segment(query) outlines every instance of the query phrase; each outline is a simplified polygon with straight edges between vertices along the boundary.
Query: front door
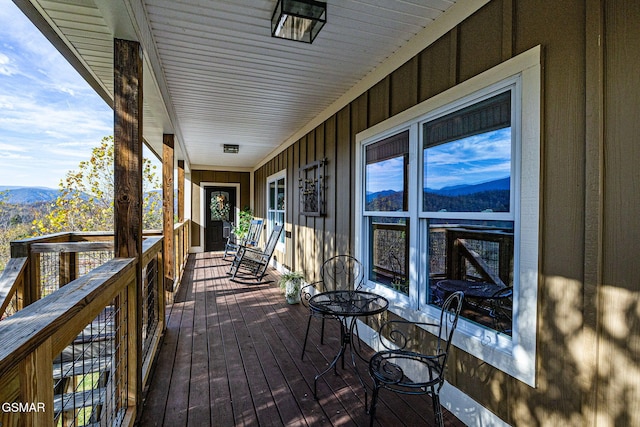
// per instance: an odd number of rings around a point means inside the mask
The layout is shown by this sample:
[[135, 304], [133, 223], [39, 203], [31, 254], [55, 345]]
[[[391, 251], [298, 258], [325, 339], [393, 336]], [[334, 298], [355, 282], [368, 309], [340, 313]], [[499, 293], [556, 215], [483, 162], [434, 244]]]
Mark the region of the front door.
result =
[[216, 186], [214, 187], [205, 187], [205, 215], [206, 219], [205, 230], [205, 251], [219, 251], [224, 250], [227, 239], [233, 227], [235, 219], [236, 203], [236, 187], [226, 187]]

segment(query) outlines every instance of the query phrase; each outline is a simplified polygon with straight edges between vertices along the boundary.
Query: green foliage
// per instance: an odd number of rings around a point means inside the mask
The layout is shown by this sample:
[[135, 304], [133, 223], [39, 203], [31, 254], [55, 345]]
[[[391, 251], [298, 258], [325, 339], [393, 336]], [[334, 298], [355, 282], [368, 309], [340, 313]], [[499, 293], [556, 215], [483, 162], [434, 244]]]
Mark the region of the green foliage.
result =
[[234, 227], [232, 231], [237, 238], [241, 239], [245, 237], [248, 232], [250, 227], [250, 223], [253, 218], [253, 213], [249, 207], [245, 207], [244, 209], [240, 211], [239, 216], [239, 221], [238, 225]]
[[[295, 271], [283, 273], [280, 278], [278, 283], [281, 290], [285, 293], [285, 297], [290, 298], [294, 297], [295, 295], [299, 294], [301, 286], [304, 281], [304, 277], [303, 273]], [[286, 285], [289, 283], [289, 286]]]
[[29, 223], [24, 221], [24, 217], [29, 215], [29, 212], [18, 210], [16, 206], [5, 202], [6, 193], [0, 191], [0, 272], [3, 271], [10, 257], [10, 242], [28, 237], [30, 234], [30, 228]]
[[[93, 149], [90, 160], [80, 162], [78, 170], [68, 172], [66, 176], [60, 183], [61, 194], [52, 207], [51, 212], [33, 221], [35, 235], [47, 234], [64, 231], [113, 231], [114, 205], [114, 150], [113, 137], [109, 136], [102, 139], [101, 144]], [[143, 159], [143, 228], [148, 229], [162, 228], [162, 196], [153, 190], [160, 188], [160, 182], [155, 171], [156, 167], [147, 159]]]

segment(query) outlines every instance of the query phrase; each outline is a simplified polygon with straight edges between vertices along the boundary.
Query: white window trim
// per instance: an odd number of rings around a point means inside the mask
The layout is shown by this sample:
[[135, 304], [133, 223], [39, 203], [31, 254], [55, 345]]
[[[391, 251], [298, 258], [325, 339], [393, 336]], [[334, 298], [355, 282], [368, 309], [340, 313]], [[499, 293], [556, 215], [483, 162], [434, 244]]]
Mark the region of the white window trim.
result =
[[[520, 157], [520, 194], [526, 197], [520, 197], [515, 213], [519, 229], [519, 238], [514, 241], [514, 261], [519, 266], [517, 284], [514, 288], [514, 319], [512, 339], [489, 329], [478, 326], [462, 318], [454, 339], [454, 345], [533, 387], [536, 383], [537, 300], [539, 277], [539, 238], [541, 190], [540, 181], [541, 133], [541, 92], [542, 66], [541, 47], [537, 46], [384, 121], [356, 135], [356, 193], [355, 250], [357, 258], [365, 259], [367, 238], [364, 234], [363, 186], [364, 180], [363, 145], [378, 140], [414, 126], [431, 112], [518, 75], [521, 93], [515, 97], [520, 100], [520, 115], [513, 118], [520, 126], [520, 144], [516, 144], [520, 152], [514, 154], [514, 158]], [[410, 256], [411, 298], [406, 298], [386, 287], [369, 282], [365, 285], [391, 300], [389, 310], [406, 319], [416, 321], [434, 321], [439, 309], [431, 306], [421, 307], [415, 283], [425, 282], [419, 276], [418, 262], [424, 263], [423, 256], [414, 244], [418, 239], [417, 219], [412, 214]], [[417, 163], [415, 150], [410, 153], [410, 162]]]
[[[285, 169], [278, 172], [267, 177], [266, 182], [266, 214], [267, 234], [266, 239], [270, 235], [272, 230], [269, 219], [269, 187], [271, 183], [277, 181], [281, 179], [285, 179], [285, 191], [284, 195], [285, 199], [284, 204], [285, 207], [284, 212], [284, 216], [285, 218], [283, 226], [285, 227], [283, 230], [283, 235], [286, 230], [286, 213], [289, 208], [286, 191], [287, 180], [286, 175], [286, 169]], [[278, 242], [275, 249], [284, 254], [286, 250], [286, 244], [279, 241]]]

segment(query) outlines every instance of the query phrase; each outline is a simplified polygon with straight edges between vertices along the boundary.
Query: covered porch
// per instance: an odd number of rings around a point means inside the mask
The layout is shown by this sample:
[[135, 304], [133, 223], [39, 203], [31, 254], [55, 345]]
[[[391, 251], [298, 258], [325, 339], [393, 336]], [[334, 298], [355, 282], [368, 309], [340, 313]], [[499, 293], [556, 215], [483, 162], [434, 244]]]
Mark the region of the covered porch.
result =
[[[60, 235], [22, 243], [0, 283], [0, 319], [8, 309], [12, 314], [0, 322], [0, 403], [48, 403], [47, 413], [0, 412], [0, 426], [56, 425], [55, 414], [70, 412], [85, 426], [94, 421], [72, 405], [81, 394], [108, 416], [100, 425], [260, 425], [307, 424], [366, 425], [362, 394], [349, 374], [321, 378], [318, 402], [312, 398], [310, 382], [336, 351], [335, 341], [308, 350], [304, 363], [298, 356], [307, 316], [304, 307], [286, 305], [275, 284], [277, 273], [270, 269], [268, 285], [244, 285], [228, 281], [225, 267], [207, 245], [212, 217], [211, 194], [221, 188], [233, 195], [235, 216], [246, 207], [266, 224], [264, 238], [275, 226], [285, 226], [274, 257], [278, 269], [303, 272], [307, 282], [316, 282], [322, 262], [336, 254], [352, 254], [366, 263], [366, 288], [388, 298], [390, 315], [413, 321], [434, 319], [438, 312], [431, 294], [431, 279], [462, 279], [468, 273], [512, 287], [511, 328], [466, 317], [458, 326], [443, 404], [469, 425], [607, 426], [640, 424], [639, 316], [639, 220], [634, 213], [640, 205], [637, 136], [640, 132], [638, 56], [640, 3], [633, 0], [493, 0], [329, 1], [328, 22], [313, 45], [272, 39], [269, 26], [276, 1], [56, 0], [13, 0], [114, 110], [114, 141], [120, 155], [114, 175], [118, 211], [108, 244], [95, 245], [96, 236]], [[438, 149], [451, 144], [455, 160], [471, 161], [484, 152], [509, 173], [489, 182], [509, 185], [492, 189], [506, 196], [490, 206], [426, 204], [447, 194], [430, 191], [460, 188], [452, 185], [429, 189], [430, 170], [437, 169]], [[60, 377], [81, 377], [58, 357], [106, 310], [113, 313], [112, 349], [93, 368], [108, 362], [90, 390], [74, 379], [57, 386]], [[155, 238], [145, 238], [141, 227], [140, 152], [145, 143], [163, 160], [164, 229]], [[430, 402], [384, 395], [376, 417], [379, 425], [417, 425], [431, 421]], [[465, 133], [455, 126], [439, 140], [426, 132], [496, 106], [505, 109], [490, 121]], [[494, 127], [508, 135], [495, 153], [488, 138], [466, 154], [460, 138], [490, 133]], [[116, 258], [84, 274], [79, 253], [108, 251]], [[51, 293], [40, 286], [49, 275], [60, 282]], [[45, 275], [45, 253], [60, 267]], [[380, 180], [381, 188], [368, 188], [369, 176]], [[479, 194], [487, 182], [468, 182]], [[476, 238], [490, 226], [494, 238]], [[488, 240], [480, 250], [470, 240]], [[482, 251], [496, 255], [493, 267]], [[450, 426], [459, 422], [447, 412]]]
[[[357, 378], [351, 370], [338, 369], [339, 375], [327, 374], [318, 384], [319, 401], [313, 399], [313, 377], [329, 364], [340, 346], [337, 322], [327, 322], [324, 345], [320, 345], [320, 321], [312, 322], [310, 344], [302, 361], [300, 355], [309, 311], [302, 304], [288, 305], [277, 285], [279, 273], [271, 268], [261, 283], [230, 281], [227, 275], [229, 264], [218, 251], [190, 255], [185, 269], [181, 286], [167, 310], [167, 326], [147, 392], [140, 422], [140, 426], [267, 425], [301, 426], [306, 425], [368, 425], [369, 418], [364, 409], [364, 395]], [[402, 397], [382, 391], [374, 425], [389, 426], [428, 426], [433, 424], [432, 404], [425, 396]], [[445, 426], [460, 426], [465, 425], [449, 412], [445, 411]], [[360, 372], [366, 377], [366, 363], [359, 361]], [[373, 354], [369, 348], [363, 345], [365, 355]]]

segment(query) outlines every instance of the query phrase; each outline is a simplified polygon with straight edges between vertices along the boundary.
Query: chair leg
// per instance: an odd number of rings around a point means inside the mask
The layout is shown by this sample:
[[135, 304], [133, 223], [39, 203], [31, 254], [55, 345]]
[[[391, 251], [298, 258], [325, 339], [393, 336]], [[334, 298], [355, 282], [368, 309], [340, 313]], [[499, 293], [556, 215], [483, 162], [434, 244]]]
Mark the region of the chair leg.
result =
[[310, 313], [308, 320], [308, 322], [305, 337], [302, 351], [301, 360], [303, 360], [306, 348], [308, 337], [312, 315]]
[[372, 393], [371, 404], [369, 409], [370, 421], [370, 427], [373, 427], [374, 424], [375, 414], [376, 409], [377, 405], [378, 395], [380, 387], [377, 382], [374, 381], [374, 385]]
[[325, 322], [325, 318], [323, 315], [322, 319], [321, 332], [321, 338], [320, 342], [322, 346], [324, 343], [324, 338]]
[[439, 397], [439, 393], [436, 392], [431, 395], [432, 399], [433, 408], [435, 416], [435, 421], [437, 426], [440, 427], [444, 427], [444, 423], [441, 405]]

